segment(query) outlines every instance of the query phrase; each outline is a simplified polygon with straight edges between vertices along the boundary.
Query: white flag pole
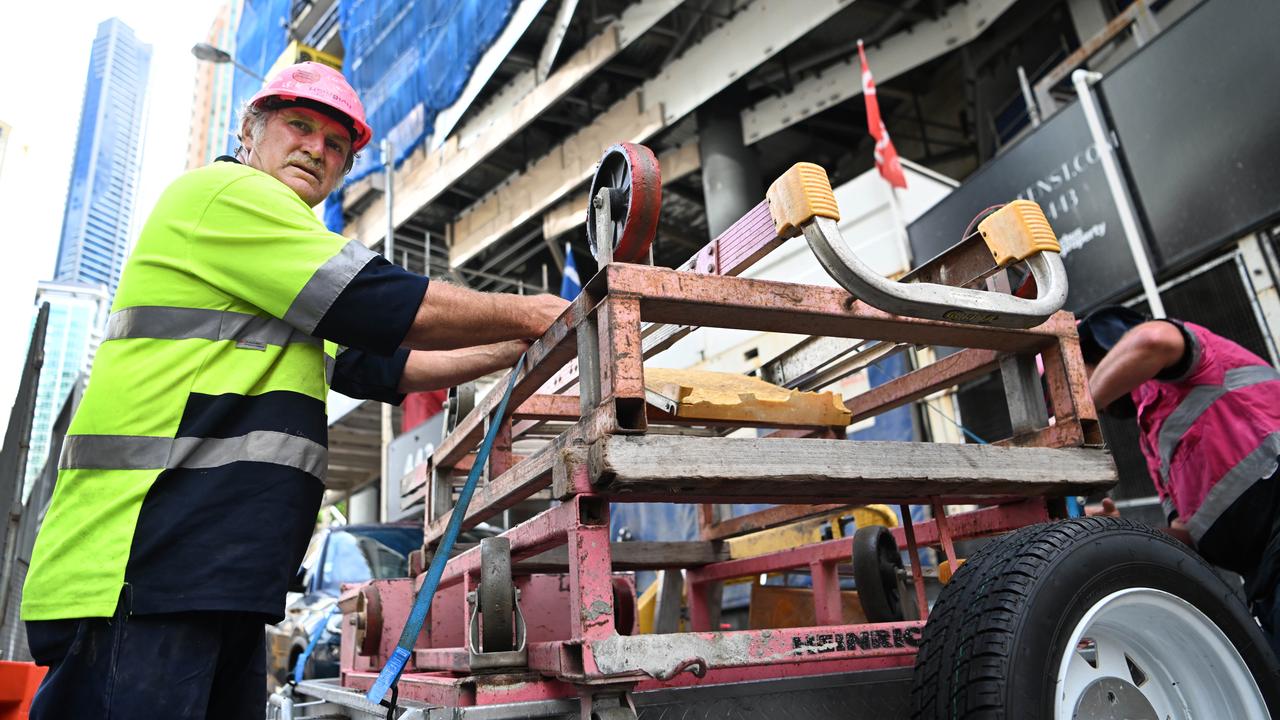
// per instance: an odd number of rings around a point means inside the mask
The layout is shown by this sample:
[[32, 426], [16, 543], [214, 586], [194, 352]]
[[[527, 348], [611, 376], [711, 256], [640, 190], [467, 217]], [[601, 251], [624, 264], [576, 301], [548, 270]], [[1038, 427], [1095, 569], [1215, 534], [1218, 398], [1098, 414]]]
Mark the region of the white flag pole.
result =
[[890, 210], [894, 223], [900, 261], [900, 273], [905, 274], [912, 269], [913, 260], [909, 242], [909, 237], [905, 215], [902, 210], [897, 188], [887, 180], [885, 180], [888, 192]]
[[1101, 115], [1090, 91], [1090, 85], [1103, 78], [1100, 73], [1077, 69], [1072, 74], [1072, 81], [1080, 101], [1093, 142], [1099, 153], [1105, 178], [1116, 205], [1125, 237], [1152, 315], [1155, 319], [1167, 317], [1150, 262], [1142, 242], [1135, 213], [1129, 202], [1112, 145], [1108, 139]]

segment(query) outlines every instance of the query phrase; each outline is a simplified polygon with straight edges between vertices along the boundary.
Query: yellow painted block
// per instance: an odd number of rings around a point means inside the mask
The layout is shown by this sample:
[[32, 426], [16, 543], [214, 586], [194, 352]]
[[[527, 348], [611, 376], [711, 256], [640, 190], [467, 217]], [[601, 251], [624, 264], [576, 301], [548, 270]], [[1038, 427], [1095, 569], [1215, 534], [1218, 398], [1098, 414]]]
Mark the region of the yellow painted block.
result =
[[726, 543], [731, 559], [755, 557], [822, 541], [822, 530], [833, 517], [838, 518], [838, 514], [828, 517], [820, 517], [796, 522], [783, 526], [760, 531], [739, 537], [727, 539]]
[[652, 634], [654, 630], [657, 594], [659, 582], [654, 581], [637, 599], [637, 626], [639, 634]]
[[899, 523], [897, 515], [889, 505], [881, 504], [874, 504], [854, 508], [852, 512], [856, 527], [881, 526], [892, 528], [897, 527]]
[[840, 394], [829, 392], [820, 393], [789, 390], [746, 375], [701, 370], [644, 368], [646, 389], [679, 404], [674, 414], [681, 418], [707, 420], [765, 422], [818, 426], [847, 426], [852, 414], [845, 408]]
[[889, 505], [871, 504], [795, 522], [782, 526], [728, 539], [726, 543], [731, 559], [754, 557], [823, 541], [825, 537], [824, 532], [829, 527], [832, 539], [845, 537], [842, 529], [845, 519], [852, 514], [856, 527], [879, 525], [891, 528], [898, 526], [898, 518]]

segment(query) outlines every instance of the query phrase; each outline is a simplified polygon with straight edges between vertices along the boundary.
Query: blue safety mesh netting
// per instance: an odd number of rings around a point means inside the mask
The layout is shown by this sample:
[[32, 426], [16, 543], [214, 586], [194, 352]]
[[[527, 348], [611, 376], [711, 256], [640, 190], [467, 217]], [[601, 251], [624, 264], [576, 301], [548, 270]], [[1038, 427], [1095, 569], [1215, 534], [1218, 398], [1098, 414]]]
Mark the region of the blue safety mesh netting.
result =
[[[384, 137], [392, 141], [397, 165], [431, 133], [437, 113], [456, 102], [480, 58], [506, 26], [517, 4], [516, 0], [418, 0], [410, 3], [393, 0], [341, 0], [339, 8], [341, 34], [345, 50], [344, 73], [362, 99], [374, 136], [372, 148]], [[379, 152], [366, 150], [348, 175], [349, 183], [383, 167]]]
[[227, 145], [228, 154], [232, 153], [239, 143], [235, 136], [240, 131], [236, 121], [243, 105], [264, 85], [259, 77], [265, 76], [288, 46], [289, 40], [287, 32], [292, 0], [244, 0], [237, 30], [233, 55], [238, 63], [256, 73], [258, 78], [239, 67], [236, 68], [232, 85], [230, 134]]

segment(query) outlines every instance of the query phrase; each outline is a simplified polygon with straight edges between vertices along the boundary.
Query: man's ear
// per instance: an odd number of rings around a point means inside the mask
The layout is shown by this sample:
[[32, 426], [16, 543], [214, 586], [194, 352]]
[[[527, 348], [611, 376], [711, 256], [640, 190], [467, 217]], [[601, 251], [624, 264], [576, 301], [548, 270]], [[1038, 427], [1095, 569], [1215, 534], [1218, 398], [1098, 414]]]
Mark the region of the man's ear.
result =
[[254, 139], [250, 130], [250, 125], [251, 121], [247, 116], [242, 123], [240, 129], [238, 140], [245, 152], [247, 157], [248, 153], [252, 152], [254, 144]]

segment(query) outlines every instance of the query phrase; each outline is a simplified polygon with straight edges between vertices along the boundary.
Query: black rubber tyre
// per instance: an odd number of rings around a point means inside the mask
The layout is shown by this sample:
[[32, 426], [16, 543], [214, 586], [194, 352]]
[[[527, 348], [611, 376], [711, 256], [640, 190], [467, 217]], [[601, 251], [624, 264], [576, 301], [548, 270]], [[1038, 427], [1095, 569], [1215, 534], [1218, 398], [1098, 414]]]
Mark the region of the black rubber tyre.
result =
[[866, 526], [856, 530], [852, 546], [852, 562], [856, 586], [861, 604], [868, 622], [892, 622], [904, 620], [904, 613], [897, 581], [897, 571], [904, 567], [896, 541], [888, 528], [881, 526]]
[[479, 587], [480, 609], [480, 622], [483, 652], [500, 652], [514, 650], [514, 586], [512, 581], [510, 545], [509, 539], [501, 536], [482, 538], [481, 543], [481, 566]]
[[912, 681], [912, 720], [1071, 720], [1054, 716], [1057, 671], [1066, 645], [1085, 613], [1102, 599], [1125, 589], [1148, 588], [1174, 595], [1192, 605], [1223, 632], [1247, 665], [1273, 717], [1280, 718], [1280, 667], [1255, 621], [1224, 582], [1192, 551], [1158, 530], [1118, 518], [1089, 517], [1027, 527], [994, 541], [969, 558], [941, 592], [924, 631]]

